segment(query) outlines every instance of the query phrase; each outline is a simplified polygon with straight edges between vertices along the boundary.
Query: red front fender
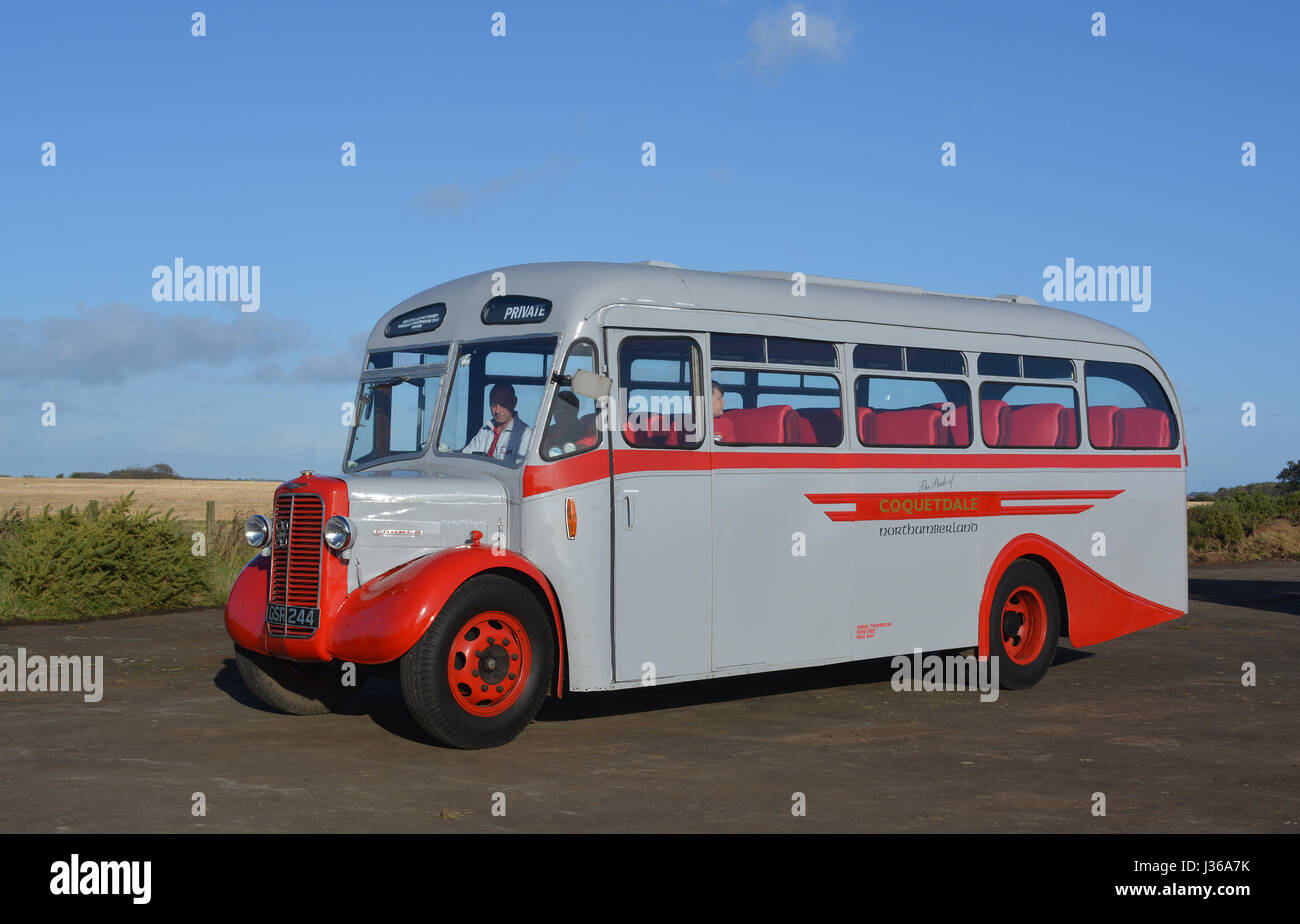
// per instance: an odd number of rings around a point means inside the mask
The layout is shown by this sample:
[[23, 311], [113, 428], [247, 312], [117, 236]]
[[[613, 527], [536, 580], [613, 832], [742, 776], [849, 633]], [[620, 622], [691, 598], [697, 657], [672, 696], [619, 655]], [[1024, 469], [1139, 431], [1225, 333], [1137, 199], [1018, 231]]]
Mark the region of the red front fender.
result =
[[268, 653], [264, 623], [267, 609], [270, 557], [259, 554], [246, 565], [237, 578], [225, 606], [225, 624], [230, 637], [241, 647], [264, 654]]
[[424, 556], [377, 577], [349, 595], [333, 616], [329, 647], [333, 658], [360, 663], [384, 663], [402, 657], [422, 636], [455, 590], [469, 578], [484, 572], [515, 572], [531, 578], [543, 591], [556, 630], [557, 652], [556, 697], [563, 695], [564, 637], [558, 603], [548, 579], [530, 561], [515, 553], [484, 546], [459, 546]]

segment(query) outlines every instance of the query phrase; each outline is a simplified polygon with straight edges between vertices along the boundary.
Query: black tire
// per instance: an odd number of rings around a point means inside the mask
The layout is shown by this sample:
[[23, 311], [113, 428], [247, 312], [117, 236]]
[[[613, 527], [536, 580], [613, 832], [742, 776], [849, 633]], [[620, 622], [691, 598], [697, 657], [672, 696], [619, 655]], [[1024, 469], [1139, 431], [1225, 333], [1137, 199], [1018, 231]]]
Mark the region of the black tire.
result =
[[[440, 742], [463, 750], [500, 746], [514, 739], [534, 718], [547, 695], [554, 671], [555, 646], [548, 614], [536, 597], [526, 587], [504, 576], [491, 574], [472, 578], [453, 593], [420, 640], [401, 659], [401, 687], [407, 707], [419, 726]], [[522, 655], [527, 666], [526, 675], [513, 675], [513, 685], [491, 686], [501, 679], [497, 663], [503, 655]], [[458, 660], [462, 673], [452, 677], [455, 653], [465, 651], [466, 640], [471, 635], [483, 645], [475, 661]], [[518, 633], [501, 621], [483, 623], [491, 612], [503, 613], [525, 633], [521, 643]], [[473, 681], [488, 680], [476, 689], [455, 682], [471, 670], [484, 671]], [[478, 715], [468, 709], [502, 709], [498, 714]], [[474, 697], [480, 695], [497, 700], [481, 699], [475, 704]], [[520, 650], [522, 642], [527, 642], [527, 653]], [[480, 634], [473, 633], [480, 624], [484, 627]], [[496, 690], [506, 690], [501, 698]]]
[[1054, 584], [1042, 566], [1028, 559], [1019, 559], [1009, 566], [998, 583], [988, 618], [990, 654], [998, 658], [999, 687], [1008, 690], [1026, 689], [1038, 683], [1046, 673], [1056, 653], [1060, 631], [1060, 604]]
[[355, 686], [346, 686], [343, 682], [344, 677], [340, 662], [318, 663], [291, 662], [235, 646], [238, 670], [249, 689], [268, 706], [291, 715], [318, 715], [333, 711], [354, 697], [364, 683], [365, 673], [360, 665], [356, 665]]

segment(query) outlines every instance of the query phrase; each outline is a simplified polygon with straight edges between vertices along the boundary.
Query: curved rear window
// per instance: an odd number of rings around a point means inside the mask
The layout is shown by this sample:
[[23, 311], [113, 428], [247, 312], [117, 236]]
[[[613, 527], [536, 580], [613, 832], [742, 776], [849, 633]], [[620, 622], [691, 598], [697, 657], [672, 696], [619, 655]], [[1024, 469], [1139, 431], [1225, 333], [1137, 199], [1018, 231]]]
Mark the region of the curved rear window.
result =
[[1167, 396], [1155, 377], [1147, 369], [1134, 364], [1094, 361], [1087, 361], [1084, 365], [1088, 436], [1091, 446], [1096, 449], [1170, 449], [1177, 446], [1179, 438], [1176, 419]]

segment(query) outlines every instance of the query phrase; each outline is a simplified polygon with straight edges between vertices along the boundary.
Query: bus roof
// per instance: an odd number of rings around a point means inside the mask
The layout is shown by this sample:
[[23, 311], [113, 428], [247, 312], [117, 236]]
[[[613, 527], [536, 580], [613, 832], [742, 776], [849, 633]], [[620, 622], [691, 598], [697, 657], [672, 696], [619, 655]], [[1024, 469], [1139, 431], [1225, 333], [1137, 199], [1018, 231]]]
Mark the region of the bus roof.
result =
[[406, 311], [441, 301], [447, 304], [446, 340], [483, 336], [480, 311], [499, 281], [509, 294], [549, 299], [554, 305], [549, 324], [492, 328], [504, 334], [569, 330], [604, 306], [617, 303], [791, 316], [832, 321], [854, 321], [958, 331], [1007, 334], [1128, 346], [1152, 355], [1142, 341], [1118, 327], [1076, 313], [1042, 305], [1022, 296], [979, 296], [932, 292], [916, 287], [805, 275], [806, 294], [796, 298], [792, 293], [792, 273], [768, 271], [717, 272], [685, 269], [656, 260], [637, 263], [559, 262], [506, 266], [449, 281], [414, 295], [387, 312], [372, 331], [369, 348], [393, 347], [409, 339], [385, 337], [386, 323]]

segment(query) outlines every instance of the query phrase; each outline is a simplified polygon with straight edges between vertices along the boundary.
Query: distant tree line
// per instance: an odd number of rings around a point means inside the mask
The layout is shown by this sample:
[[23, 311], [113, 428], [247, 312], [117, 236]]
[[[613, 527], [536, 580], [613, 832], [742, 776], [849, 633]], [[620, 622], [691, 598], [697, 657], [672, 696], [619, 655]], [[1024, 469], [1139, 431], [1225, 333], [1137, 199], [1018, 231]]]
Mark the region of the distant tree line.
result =
[[1243, 493], [1273, 496], [1283, 496], [1300, 489], [1300, 460], [1289, 462], [1279, 474], [1275, 482], [1262, 482], [1232, 487], [1220, 488], [1214, 492], [1195, 492], [1188, 496], [1190, 501], [1207, 501], [1224, 500]]
[[171, 466], [161, 463], [148, 466], [139, 465], [115, 470], [108, 473], [96, 472], [73, 472], [67, 477], [88, 479], [103, 478], [122, 479], [126, 478], [143, 479], [176, 479], [180, 477]]

